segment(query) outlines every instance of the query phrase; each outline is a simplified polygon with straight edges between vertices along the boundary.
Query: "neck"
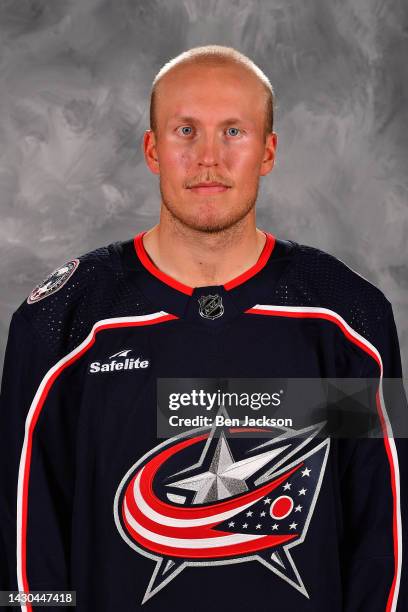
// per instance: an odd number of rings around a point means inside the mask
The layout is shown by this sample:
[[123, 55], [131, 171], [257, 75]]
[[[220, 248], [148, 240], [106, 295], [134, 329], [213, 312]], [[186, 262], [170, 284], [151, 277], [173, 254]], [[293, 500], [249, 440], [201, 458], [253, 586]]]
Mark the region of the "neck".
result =
[[180, 282], [191, 287], [196, 287], [212, 285], [222, 285], [246, 271], [257, 262], [265, 243], [265, 233], [256, 228], [254, 219], [244, 219], [245, 223], [238, 223], [228, 229], [215, 233], [206, 233], [175, 224], [160, 223], [146, 232], [143, 238], [143, 244], [148, 255], [158, 269]]

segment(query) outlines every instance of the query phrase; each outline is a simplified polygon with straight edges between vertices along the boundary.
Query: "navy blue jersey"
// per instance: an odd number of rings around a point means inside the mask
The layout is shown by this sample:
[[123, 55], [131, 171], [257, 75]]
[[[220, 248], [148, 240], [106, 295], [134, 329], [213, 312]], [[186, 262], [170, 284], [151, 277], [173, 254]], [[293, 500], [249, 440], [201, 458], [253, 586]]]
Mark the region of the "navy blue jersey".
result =
[[[266, 243], [255, 266], [222, 286], [189, 287], [157, 269], [143, 247], [143, 233], [78, 257], [51, 273], [16, 310], [11, 321], [2, 382], [0, 413], [0, 467], [1, 590], [75, 590], [78, 611], [174, 610], [337, 612], [408, 611], [407, 575], [403, 561], [407, 460], [405, 440], [394, 438], [390, 420], [391, 402], [382, 388], [383, 378], [402, 378], [398, 339], [390, 302], [380, 290], [330, 254], [315, 248], [277, 238], [266, 232]], [[372, 439], [323, 436], [317, 422], [304, 429], [253, 422], [244, 437], [240, 426], [229, 423], [227, 410], [222, 425], [201, 421], [165, 437], [158, 437], [158, 381], [182, 380], [378, 378], [375, 408], [383, 435]]]

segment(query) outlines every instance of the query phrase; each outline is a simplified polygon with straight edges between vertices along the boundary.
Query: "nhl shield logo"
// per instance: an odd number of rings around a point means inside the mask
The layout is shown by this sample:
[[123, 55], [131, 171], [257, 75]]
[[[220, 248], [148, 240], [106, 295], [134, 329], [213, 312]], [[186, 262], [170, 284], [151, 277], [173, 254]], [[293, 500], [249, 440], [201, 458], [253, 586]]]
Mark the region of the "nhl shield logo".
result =
[[199, 307], [199, 314], [204, 318], [211, 319], [215, 319], [223, 315], [224, 309], [221, 296], [217, 294], [211, 295], [204, 296], [198, 297]]

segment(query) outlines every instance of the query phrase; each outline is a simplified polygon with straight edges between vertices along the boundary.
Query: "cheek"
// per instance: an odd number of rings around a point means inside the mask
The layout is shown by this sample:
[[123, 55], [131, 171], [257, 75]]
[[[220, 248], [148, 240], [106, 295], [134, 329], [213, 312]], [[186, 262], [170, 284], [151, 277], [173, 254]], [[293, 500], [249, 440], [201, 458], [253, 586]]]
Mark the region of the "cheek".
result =
[[253, 197], [259, 182], [259, 161], [257, 157], [252, 154], [246, 155], [239, 155], [226, 167], [234, 183], [235, 188], [231, 193], [231, 198], [233, 198], [235, 202], [248, 199], [248, 197]]
[[166, 174], [174, 177], [177, 175], [184, 175], [189, 169], [192, 165], [193, 161], [193, 157], [190, 151], [182, 150], [177, 150], [173, 149], [164, 155], [163, 162], [163, 167], [166, 168]]
[[194, 157], [191, 151], [187, 150], [181, 150], [178, 155], [177, 162], [182, 169], [187, 170], [192, 166]]
[[236, 161], [236, 167], [239, 172], [239, 176], [243, 177], [243, 180], [245, 176], [245, 181], [249, 181], [253, 182], [259, 180], [259, 174], [261, 163], [260, 157], [254, 151], [248, 152], [240, 156]]
[[259, 165], [261, 151], [250, 142], [246, 143], [240, 142], [225, 148], [223, 158], [229, 165], [240, 169], [240, 171], [248, 171], [252, 170]]

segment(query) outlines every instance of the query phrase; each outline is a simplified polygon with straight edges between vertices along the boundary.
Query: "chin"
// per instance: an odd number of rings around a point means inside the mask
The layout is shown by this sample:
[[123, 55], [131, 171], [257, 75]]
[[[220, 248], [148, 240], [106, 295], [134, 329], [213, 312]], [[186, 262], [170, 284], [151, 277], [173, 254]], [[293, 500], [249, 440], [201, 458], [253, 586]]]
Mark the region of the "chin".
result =
[[169, 213], [180, 223], [191, 230], [208, 233], [213, 233], [225, 231], [239, 222], [249, 214], [255, 203], [255, 198], [249, 198], [245, 205], [241, 202], [239, 210], [234, 209], [231, 203], [228, 204], [228, 210], [225, 210], [226, 203], [224, 203], [220, 200], [212, 200], [207, 203], [202, 202], [194, 206], [191, 201], [184, 201], [182, 206], [175, 206], [162, 194], [162, 201]]
[[230, 228], [242, 219], [242, 216], [226, 217], [221, 217], [217, 218], [213, 216], [207, 216], [183, 217], [181, 216], [177, 218], [182, 224], [191, 229], [207, 233], [214, 233], [224, 231]]

